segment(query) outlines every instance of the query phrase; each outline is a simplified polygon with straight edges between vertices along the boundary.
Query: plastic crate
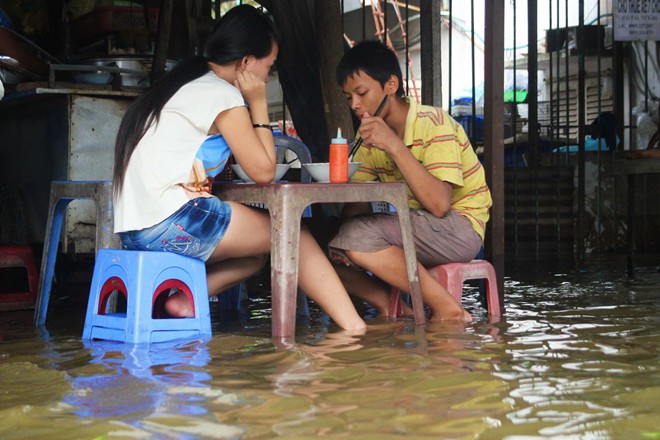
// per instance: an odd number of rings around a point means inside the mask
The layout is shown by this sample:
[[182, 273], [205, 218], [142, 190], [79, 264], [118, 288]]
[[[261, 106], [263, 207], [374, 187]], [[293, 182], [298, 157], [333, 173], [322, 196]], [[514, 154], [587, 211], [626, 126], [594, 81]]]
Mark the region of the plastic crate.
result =
[[482, 143], [484, 139], [484, 116], [459, 115], [454, 117], [454, 118], [463, 128], [470, 140], [473, 144]]

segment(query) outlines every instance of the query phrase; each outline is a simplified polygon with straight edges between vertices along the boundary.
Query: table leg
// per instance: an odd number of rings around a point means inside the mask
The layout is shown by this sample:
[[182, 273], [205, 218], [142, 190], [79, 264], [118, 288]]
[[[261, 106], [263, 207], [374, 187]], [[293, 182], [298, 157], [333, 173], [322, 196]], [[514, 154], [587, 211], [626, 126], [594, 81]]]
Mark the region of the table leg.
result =
[[278, 193], [273, 200], [268, 203], [270, 213], [272, 234], [271, 241], [271, 270], [272, 334], [273, 338], [295, 337], [297, 283], [298, 279], [298, 265], [300, 234], [300, 223], [303, 209], [295, 209], [300, 207], [285, 195]]
[[412, 229], [406, 193], [403, 189], [403, 196], [396, 200], [387, 201], [394, 206], [397, 211], [401, 229], [403, 245], [407, 271], [410, 285], [410, 290], [413, 306], [413, 310], [416, 324], [420, 325], [425, 323], [424, 306], [421, 291], [416, 255], [412, 233]]

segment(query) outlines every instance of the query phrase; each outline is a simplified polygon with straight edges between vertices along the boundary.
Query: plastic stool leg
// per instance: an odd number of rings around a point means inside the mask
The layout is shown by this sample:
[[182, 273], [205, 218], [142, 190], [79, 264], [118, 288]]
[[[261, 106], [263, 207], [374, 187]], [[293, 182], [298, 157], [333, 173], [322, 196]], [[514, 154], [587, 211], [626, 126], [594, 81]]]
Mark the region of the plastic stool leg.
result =
[[462, 299], [463, 279], [460, 272], [450, 263], [450, 264], [436, 266], [430, 269], [435, 272], [437, 278], [440, 284], [445, 287], [452, 297], [460, 304], [462, 303]]
[[488, 311], [491, 316], [500, 316], [501, 310], [501, 305], [499, 299], [499, 291], [498, 291], [496, 274], [494, 269], [490, 263], [486, 262], [488, 265], [487, 269], [488, 275], [485, 280], [486, 282], [486, 298]]
[[396, 287], [391, 287], [390, 295], [389, 308], [389, 316], [393, 318], [398, 318], [403, 316], [403, 307], [401, 301], [401, 297], [400, 292]]
[[215, 296], [216, 300], [219, 304], [219, 311], [239, 311], [241, 304], [246, 298], [246, 288], [245, 282], [242, 282], [220, 293], [219, 295]]
[[51, 211], [47, 221], [46, 236], [42, 257], [37, 296], [34, 319], [36, 325], [43, 326], [45, 323], [50, 296], [56, 260], [62, 227], [65, 210], [71, 199], [64, 199], [60, 198], [55, 201], [51, 200]]
[[96, 238], [96, 253], [103, 248], [113, 248], [117, 249], [121, 248], [120, 241], [118, 235], [114, 234], [114, 222], [112, 200], [112, 184], [98, 184], [97, 187], [96, 199], [95, 197], [97, 215]]
[[298, 289], [296, 300], [297, 305], [296, 312], [297, 317], [305, 318], [309, 318], [310, 316], [309, 306], [307, 298], [304, 292]]

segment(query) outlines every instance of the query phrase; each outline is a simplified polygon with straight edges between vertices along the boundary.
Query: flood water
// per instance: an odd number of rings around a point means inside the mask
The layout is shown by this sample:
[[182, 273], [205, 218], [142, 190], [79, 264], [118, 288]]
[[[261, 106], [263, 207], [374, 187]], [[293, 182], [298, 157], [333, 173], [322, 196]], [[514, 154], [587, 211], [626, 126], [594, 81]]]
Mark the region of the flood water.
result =
[[209, 342], [191, 341], [140, 348], [105, 342], [84, 343], [81, 338], [84, 309], [66, 309], [49, 318], [46, 331], [32, 328], [32, 311], [0, 312], [0, 439], [153, 439], [267, 439], [275, 437], [294, 439], [329, 438], [374, 439], [403, 438], [432, 439], [649, 439], [660, 438], [660, 274], [657, 266], [639, 267], [636, 281], [625, 278], [623, 260], [612, 266], [605, 264], [583, 271], [538, 268], [516, 269], [517, 275], [506, 278], [505, 300], [506, 314], [497, 322], [490, 321], [479, 304], [477, 288], [466, 289], [466, 304], [476, 320], [468, 325], [428, 324], [417, 328], [411, 320], [392, 322], [369, 317], [372, 329], [360, 337], [343, 334], [312, 306], [312, 318], [299, 320], [296, 343], [287, 348], [276, 347], [270, 338], [269, 300], [266, 296], [253, 299], [243, 315], [214, 316], [214, 336]]

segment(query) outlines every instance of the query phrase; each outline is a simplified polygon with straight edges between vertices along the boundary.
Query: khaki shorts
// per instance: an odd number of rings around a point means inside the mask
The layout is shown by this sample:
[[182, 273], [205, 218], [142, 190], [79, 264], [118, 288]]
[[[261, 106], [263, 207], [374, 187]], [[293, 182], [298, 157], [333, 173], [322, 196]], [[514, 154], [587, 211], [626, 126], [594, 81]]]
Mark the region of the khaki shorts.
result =
[[[424, 210], [412, 210], [410, 214], [416, 251], [418, 262], [427, 267], [453, 262], [468, 262], [475, 258], [483, 244], [481, 237], [475, 231], [467, 218], [453, 211], [448, 212], [444, 217], [438, 218]], [[402, 236], [397, 213], [376, 213], [357, 216], [349, 219], [342, 224], [337, 235], [329, 242], [329, 251], [346, 255], [341, 251], [349, 250], [363, 252], [376, 252], [391, 246], [403, 247]]]

